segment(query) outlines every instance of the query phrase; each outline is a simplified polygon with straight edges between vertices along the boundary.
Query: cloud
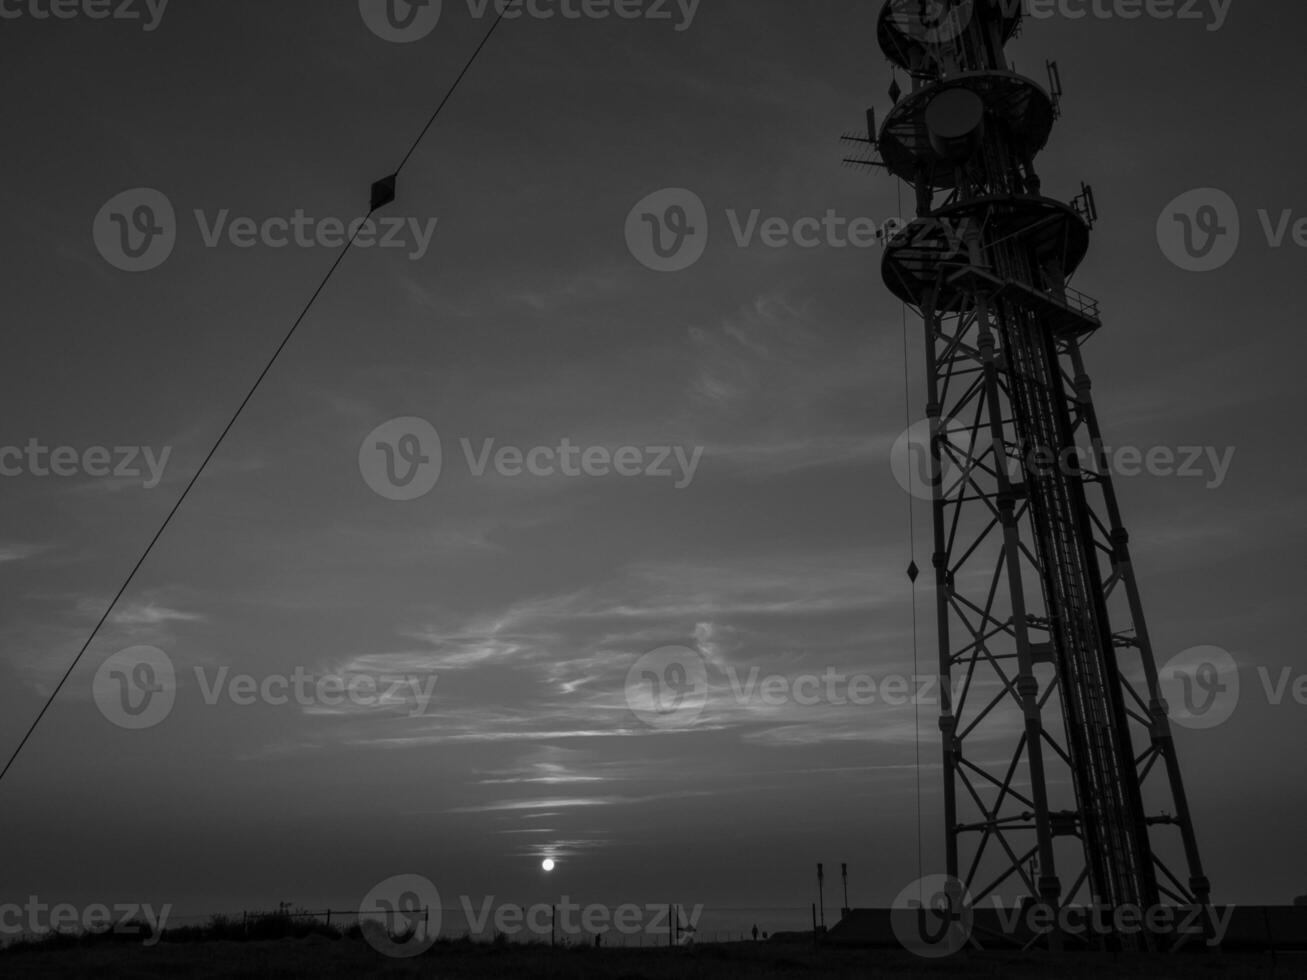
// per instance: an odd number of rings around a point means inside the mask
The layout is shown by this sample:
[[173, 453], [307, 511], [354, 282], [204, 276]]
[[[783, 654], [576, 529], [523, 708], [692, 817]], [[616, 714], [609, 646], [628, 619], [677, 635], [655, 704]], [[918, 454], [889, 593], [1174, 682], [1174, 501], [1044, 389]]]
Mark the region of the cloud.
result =
[[[110, 617], [110, 622], [116, 626], [155, 626], [175, 622], [200, 622], [206, 618], [201, 615], [170, 608], [147, 600], [119, 605]], [[85, 604], [85, 608], [94, 609], [96, 602], [92, 599]]]
[[54, 546], [41, 544], [32, 544], [17, 542], [8, 542], [0, 541], [0, 564], [22, 561], [50, 550]]
[[540, 810], [562, 811], [579, 808], [640, 805], [663, 800], [711, 796], [716, 794], [712, 791], [676, 791], [672, 792], [635, 796], [569, 797], [500, 801], [485, 804], [453, 808], [445, 812], [454, 813], [483, 813], [529, 811]]

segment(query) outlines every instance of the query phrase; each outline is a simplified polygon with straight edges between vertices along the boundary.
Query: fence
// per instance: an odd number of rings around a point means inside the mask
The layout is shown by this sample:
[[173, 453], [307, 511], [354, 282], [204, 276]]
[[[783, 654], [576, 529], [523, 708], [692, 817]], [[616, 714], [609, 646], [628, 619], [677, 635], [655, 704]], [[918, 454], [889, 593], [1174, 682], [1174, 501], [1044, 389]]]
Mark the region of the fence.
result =
[[[507, 943], [644, 948], [675, 945], [736, 943], [770, 938], [780, 933], [810, 931], [809, 909], [797, 907], [709, 908], [682, 905], [630, 904], [645, 913], [637, 925], [622, 926], [609, 922], [594, 928], [559, 913], [560, 905], [495, 904], [493, 913], [465, 905], [361, 915], [358, 909], [309, 910], [284, 906], [276, 910], [249, 910], [233, 916], [171, 918], [164, 933], [201, 928], [217, 920], [222, 923], [221, 933], [229, 934], [234, 929], [246, 939], [270, 932], [314, 932], [314, 926], [345, 933], [367, 921], [376, 921], [393, 934], [405, 933], [420, 924], [441, 939]], [[516, 924], [506, 928], [498, 926], [506, 917]], [[619, 905], [586, 907], [619, 910]]]

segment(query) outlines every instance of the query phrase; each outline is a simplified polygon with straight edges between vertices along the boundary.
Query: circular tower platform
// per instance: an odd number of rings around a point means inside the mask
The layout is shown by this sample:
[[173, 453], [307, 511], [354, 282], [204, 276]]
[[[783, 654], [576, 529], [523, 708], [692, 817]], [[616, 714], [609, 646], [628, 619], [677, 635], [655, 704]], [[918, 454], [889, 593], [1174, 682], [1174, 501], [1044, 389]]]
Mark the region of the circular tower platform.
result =
[[931, 291], [939, 288], [934, 308], [955, 313], [965, 308], [977, 290], [977, 276], [995, 285], [1003, 283], [1003, 271], [972, 263], [964, 237], [979, 230], [982, 262], [988, 245], [1002, 241], [1018, 240], [1037, 268], [1056, 269], [1062, 278], [1071, 275], [1087, 255], [1090, 228], [1072, 206], [1050, 198], [1022, 195], [973, 199], [949, 206], [907, 224], [887, 243], [881, 273], [888, 288], [901, 300], [920, 309]]
[[[932, 62], [931, 55], [942, 47], [952, 45], [967, 29], [978, 8], [999, 7], [995, 0], [887, 0], [878, 20], [878, 42], [883, 52], [890, 61], [912, 74], [930, 73], [926, 66]], [[1002, 0], [1002, 9], [993, 13], [1001, 18], [1001, 40], [1004, 44], [1018, 32], [1022, 18], [1022, 3]]]
[[956, 167], [940, 158], [938, 148], [932, 141], [927, 112], [937, 99], [959, 89], [974, 93], [984, 105], [986, 126], [1000, 126], [1016, 151], [1030, 158], [1044, 148], [1052, 132], [1055, 116], [1052, 98], [1045, 89], [1026, 77], [1010, 72], [987, 71], [959, 74], [923, 87], [901, 99], [887, 116], [878, 136], [878, 146], [884, 163], [891, 173], [910, 183], [926, 179], [934, 190], [952, 189], [956, 180]]

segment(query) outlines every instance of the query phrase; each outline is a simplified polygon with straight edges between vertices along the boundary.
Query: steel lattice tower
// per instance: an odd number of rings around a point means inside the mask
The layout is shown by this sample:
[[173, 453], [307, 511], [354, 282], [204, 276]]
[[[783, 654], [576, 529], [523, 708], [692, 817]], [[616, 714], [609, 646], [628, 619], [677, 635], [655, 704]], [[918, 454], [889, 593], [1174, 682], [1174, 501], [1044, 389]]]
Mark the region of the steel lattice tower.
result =
[[887, 242], [882, 269], [887, 287], [924, 320], [940, 672], [947, 871], [967, 888], [972, 904], [1005, 895], [1025, 902], [1151, 908], [1161, 904], [1208, 905], [1209, 897], [1129, 551], [1080, 349], [1101, 325], [1097, 303], [1067, 286], [1087, 251], [1096, 208], [1089, 187], [1070, 205], [1043, 195], [1034, 164], [1060, 114], [1061, 86], [1055, 63], [1048, 63], [1048, 89], [1010, 69], [1004, 46], [1021, 30], [1022, 4], [1014, 0], [889, 0], [878, 19], [878, 41], [887, 58], [911, 79], [911, 92], [890, 88], [895, 105], [878, 130], [872, 117], [868, 137], [880, 158], [856, 161], [881, 166], [914, 188], [917, 217]]

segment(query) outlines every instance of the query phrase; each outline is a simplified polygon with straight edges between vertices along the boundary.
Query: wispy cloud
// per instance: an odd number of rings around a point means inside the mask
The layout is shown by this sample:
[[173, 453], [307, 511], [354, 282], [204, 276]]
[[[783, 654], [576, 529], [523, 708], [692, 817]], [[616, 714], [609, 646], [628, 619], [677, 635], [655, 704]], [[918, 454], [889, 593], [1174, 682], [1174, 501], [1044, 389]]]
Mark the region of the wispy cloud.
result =
[[50, 550], [52, 546], [50, 545], [0, 541], [0, 564], [22, 561], [44, 553]]

